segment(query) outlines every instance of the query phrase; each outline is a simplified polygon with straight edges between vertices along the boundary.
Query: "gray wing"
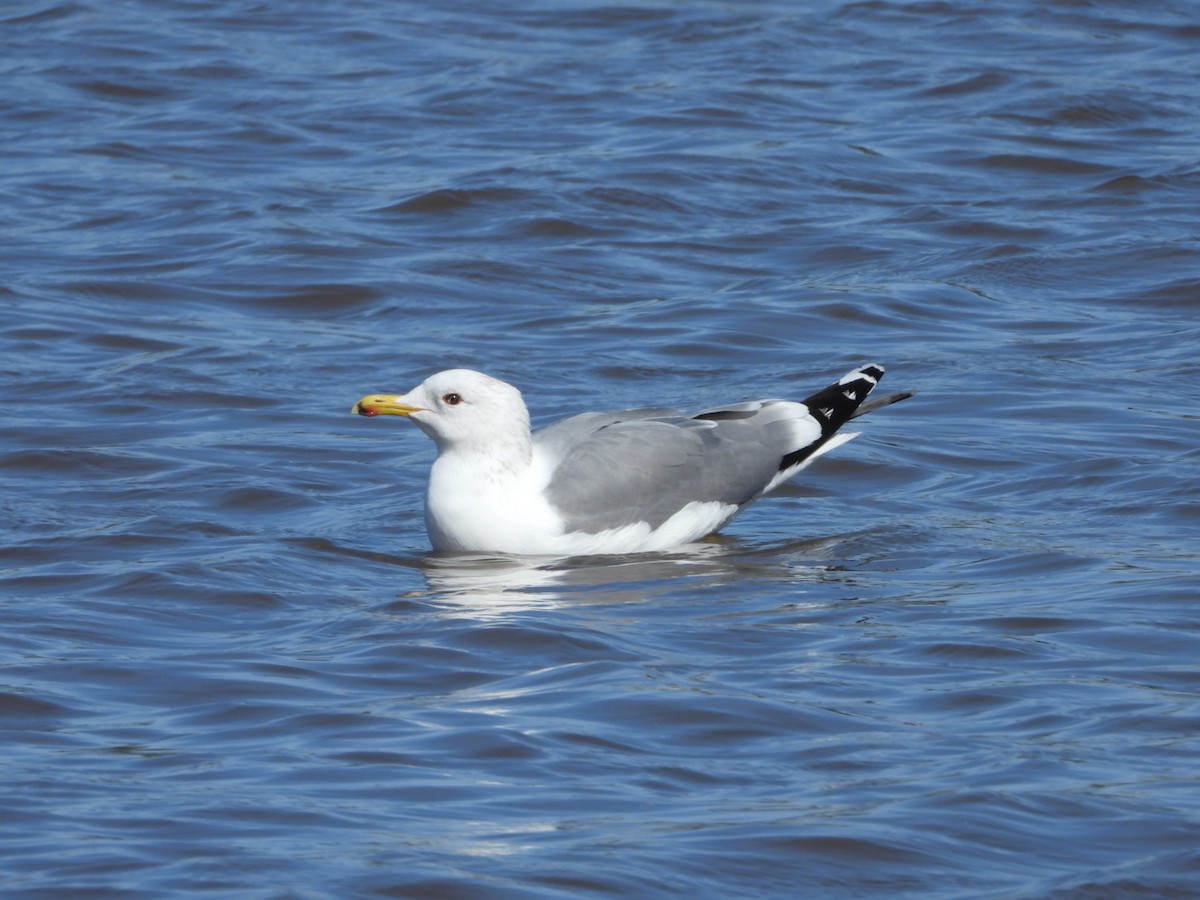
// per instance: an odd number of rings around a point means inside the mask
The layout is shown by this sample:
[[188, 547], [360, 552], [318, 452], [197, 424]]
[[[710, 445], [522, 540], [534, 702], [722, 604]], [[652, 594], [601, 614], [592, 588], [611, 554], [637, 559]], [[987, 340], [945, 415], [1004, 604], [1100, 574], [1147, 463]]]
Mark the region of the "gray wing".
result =
[[587, 414], [566, 420], [534, 434], [540, 448], [558, 462], [546, 491], [550, 503], [563, 516], [566, 529], [594, 532], [642, 521], [656, 528], [692, 501], [713, 501], [740, 507], [787, 479], [837, 442], [830, 441], [839, 428], [853, 416], [912, 395], [905, 391], [869, 404], [863, 403], [885, 373], [879, 364], [865, 364], [802, 401], [759, 400], [712, 409], [688, 416], [675, 411], [643, 410]]
[[547, 497], [570, 531], [594, 532], [642, 521], [655, 528], [692, 501], [715, 501], [740, 507], [762, 493], [779, 473], [781, 459], [796, 447], [795, 414], [784, 416], [781, 401], [759, 401], [702, 413], [698, 416], [662, 415], [661, 409], [579, 415], [538, 432], [534, 439], [561, 459], [547, 488]]
[[571, 450], [601, 429], [623, 422], [659, 417], [682, 417], [684, 413], [676, 408], [642, 408], [583, 413], [554, 422], [534, 432], [533, 439], [538, 446], [559, 458], [566, 456]]

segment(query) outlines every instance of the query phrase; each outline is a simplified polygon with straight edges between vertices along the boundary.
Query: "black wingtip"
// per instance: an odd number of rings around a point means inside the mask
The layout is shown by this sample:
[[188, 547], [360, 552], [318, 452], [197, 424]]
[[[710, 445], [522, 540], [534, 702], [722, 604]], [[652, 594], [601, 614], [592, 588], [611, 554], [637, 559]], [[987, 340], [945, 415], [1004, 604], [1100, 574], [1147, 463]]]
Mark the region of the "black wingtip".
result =
[[802, 401], [812, 417], [821, 426], [821, 435], [806, 446], [784, 455], [781, 459], [778, 468], [781, 473], [801, 464], [825, 445], [841, 426], [854, 417], [899, 401], [913, 395], [913, 391], [901, 391], [867, 402], [866, 398], [877, 385], [886, 370], [881, 364], [870, 363], [853, 370], [831, 385]]
[[885, 371], [884, 367], [877, 363], [869, 363], [854, 369], [832, 384], [802, 401], [808, 408], [814, 419], [821, 425], [823, 438], [829, 437], [854, 415], [883, 376]]

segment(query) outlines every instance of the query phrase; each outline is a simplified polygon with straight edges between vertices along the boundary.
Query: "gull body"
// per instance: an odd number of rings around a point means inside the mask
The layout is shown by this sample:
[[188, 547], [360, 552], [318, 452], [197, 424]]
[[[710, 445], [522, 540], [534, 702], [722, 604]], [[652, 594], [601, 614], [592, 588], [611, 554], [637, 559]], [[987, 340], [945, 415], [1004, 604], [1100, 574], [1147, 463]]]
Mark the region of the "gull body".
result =
[[430, 472], [424, 520], [435, 551], [554, 556], [662, 551], [698, 540], [720, 529], [746, 506], [856, 434], [837, 432], [848, 419], [910, 395], [904, 392], [862, 405], [884, 371], [880, 365], [857, 368], [804, 401], [756, 400], [694, 412], [650, 408], [580, 414], [531, 432], [528, 409], [516, 387], [479, 372], [460, 368], [436, 373], [407, 394], [371, 394], [358, 401], [351, 410], [363, 416], [394, 415], [409, 418], [436, 443], [438, 454]]

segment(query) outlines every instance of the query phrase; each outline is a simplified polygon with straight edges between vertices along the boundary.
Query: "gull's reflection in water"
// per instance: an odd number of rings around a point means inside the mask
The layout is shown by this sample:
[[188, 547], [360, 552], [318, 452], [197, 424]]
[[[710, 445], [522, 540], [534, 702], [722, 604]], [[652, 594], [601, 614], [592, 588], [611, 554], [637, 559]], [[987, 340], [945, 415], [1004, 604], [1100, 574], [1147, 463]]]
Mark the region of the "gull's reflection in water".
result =
[[830, 549], [858, 536], [844, 535], [830, 538], [754, 546], [724, 535], [664, 553], [563, 558], [543, 557], [506, 557], [460, 554], [429, 554], [420, 567], [429, 585], [429, 601], [473, 615], [596, 603], [612, 604], [643, 601], [668, 593], [675, 595], [718, 585], [741, 585], [760, 580], [809, 581], [847, 575], [827, 563], [839, 555]]

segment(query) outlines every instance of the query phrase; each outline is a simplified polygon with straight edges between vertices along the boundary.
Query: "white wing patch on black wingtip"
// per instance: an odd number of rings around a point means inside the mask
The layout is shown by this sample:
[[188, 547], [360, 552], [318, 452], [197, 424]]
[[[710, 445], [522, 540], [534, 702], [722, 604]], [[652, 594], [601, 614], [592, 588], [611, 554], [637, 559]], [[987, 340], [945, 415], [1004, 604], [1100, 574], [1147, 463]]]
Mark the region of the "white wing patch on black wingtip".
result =
[[872, 387], [877, 384], [882, 377], [885, 371], [884, 366], [877, 364], [867, 364], [846, 374], [839, 380], [838, 385], [845, 385], [861, 379], [869, 382]]

